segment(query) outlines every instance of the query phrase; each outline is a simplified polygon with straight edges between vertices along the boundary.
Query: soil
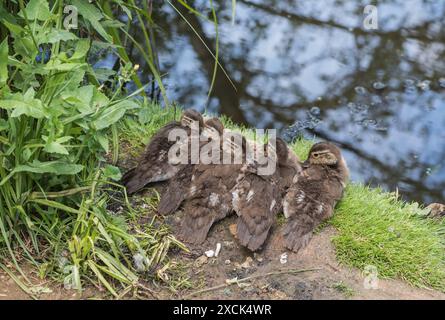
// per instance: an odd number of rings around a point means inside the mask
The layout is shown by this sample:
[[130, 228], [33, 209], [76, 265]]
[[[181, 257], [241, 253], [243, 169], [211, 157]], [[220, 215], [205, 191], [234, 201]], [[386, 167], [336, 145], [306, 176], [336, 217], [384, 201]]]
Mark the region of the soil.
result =
[[[212, 229], [206, 242], [198, 246], [189, 246], [191, 252], [177, 251], [170, 254], [171, 261], [185, 266], [191, 289], [180, 289], [174, 293], [165, 286], [152, 287], [159, 299], [300, 299], [304, 300], [317, 299], [445, 299], [445, 294], [434, 290], [413, 287], [401, 280], [378, 280], [377, 289], [366, 289], [364, 283], [365, 277], [361, 271], [341, 265], [336, 261], [334, 245], [330, 242], [336, 231], [329, 225], [313, 237], [308, 247], [298, 253], [289, 252], [283, 248], [279, 228], [273, 230], [266, 247], [256, 255], [239, 246], [230, 229], [236, 222], [236, 217], [231, 217], [218, 224]], [[81, 295], [74, 291], [66, 290], [59, 284], [47, 282], [31, 276], [37, 288], [48, 288], [51, 292], [38, 295], [39, 299], [75, 299], [104, 298], [104, 294], [95, 288], [89, 288]], [[6, 275], [0, 272], [0, 299], [31, 299]], [[203, 254], [206, 250], [215, 249], [218, 242], [222, 247], [218, 257], [207, 258]], [[255, 277], [250, 280], [225, 286], [227, 280], [242, 279], [247, 277]], [[180, 218], [180, 214], [165, 219], [169, 223], [175, 226]], [[305, 270], [317, 269], [293, 274], [289, 270]], [[198, 293], [200, 291], [220, 285], [220, 288]], [[279, 261], [283, 253], [287, 253], [287, 260]], [[285, 272], [281, 274], [264, 275], [278, 272]]]
[[[255, 279], [208, 292], [189, 296], [190, 292], [184, 293], [182, 297], [200, 299], [367, 299], [445, 299], [445, 294], [431, 289], [416, 288], [400, 280], [378, 280], [375, 289], [367, 289], [364, 283], [366, 277], [361, 271], [341, 265], [337, 261], [335, 255], [335, 249], [331, 241], [336, 232], [334, 228], [329, 226], [314, 236], [309, 245], [304, 249], [297, 253], [290, 252], [283, 247], [279, 228], [273, 230], [266, 246], [262, 251], [254, 254], [238, 245], [230, 230], [230, 226], [236, 224], [236, 217], [231, 217], [220, 223], [212, 229], [208, 238], [203, 245], [191, 248], [193, 257], [199, 256], [207, 250], [215, 250], [217, 242], [221, 243], [222, 247], [219, 257], [207, 259], [207, 263], [200, 267], [192, 267], [196, 275], [200, 275], [201, 279], [205, 279], [205, 289], [226, 283], [227, 279], [253, 277], [260, 276]], [[286, 273], [277, 275], [261, 276], [269, 273], [290, 270], [306, 270], [309, 269], [318, 269], [313, 271], [308, 271], [295, 274]], [[287, 261], [280, 261], [283, 253], [287, 254]], [[191, 259], [186, 257], [181, 259]]]

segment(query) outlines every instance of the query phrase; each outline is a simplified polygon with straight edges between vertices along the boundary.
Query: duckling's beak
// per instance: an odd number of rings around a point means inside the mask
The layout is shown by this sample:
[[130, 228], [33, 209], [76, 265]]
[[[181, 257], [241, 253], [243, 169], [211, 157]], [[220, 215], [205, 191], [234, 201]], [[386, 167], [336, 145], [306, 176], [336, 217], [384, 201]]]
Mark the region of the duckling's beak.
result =
[[310, 165], [309, 159], [308, 159], [302, 163], [302, 167], [304, 168], [308, 168]]

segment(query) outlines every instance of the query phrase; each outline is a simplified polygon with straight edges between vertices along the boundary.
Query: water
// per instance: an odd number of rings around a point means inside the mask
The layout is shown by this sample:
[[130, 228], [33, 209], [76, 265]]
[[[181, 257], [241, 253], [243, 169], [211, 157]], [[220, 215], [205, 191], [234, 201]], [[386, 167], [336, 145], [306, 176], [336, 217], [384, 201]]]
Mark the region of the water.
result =
[[[351, 171], [352, 180], [399, 191], [405, 198], [425, 202], [445, 202], [445, 0], [410, 0], [378, 1], [379, 30], [363, 30], [363, 9], [370, 1], [342, 0], [238, 0], [235, 24], [231, 22], [231, 1], [217, 1], [221, 56], [220, 61], [235, 85], [236, 91], [222, 72], [218, 71], [214, 90], [208, 102], [207, 96], [213, 69], [213, 59], [191, 29], [166, 2], [158, 1], [154, 8], [157, 25], [155, 32], [159, 62], [169, 97], [185, 106], [229, 115], [234, 121], [260, 128], [277, 128], [282, 136], [290, 138], [300, 133], [336, 142], [342, 147]], [[212, 23], [206, 22], [183, 10], [183, 14], [211, 48], [215, 48], [215, 31]], [[188, 2], [210, 17], [207, 0]], [[135, 28], [134, 35], [142, 42], [142, 34]], [[135, 54], [133, 59], [147, 69]], [[152, 79], [147, 71], [147, 81]]]

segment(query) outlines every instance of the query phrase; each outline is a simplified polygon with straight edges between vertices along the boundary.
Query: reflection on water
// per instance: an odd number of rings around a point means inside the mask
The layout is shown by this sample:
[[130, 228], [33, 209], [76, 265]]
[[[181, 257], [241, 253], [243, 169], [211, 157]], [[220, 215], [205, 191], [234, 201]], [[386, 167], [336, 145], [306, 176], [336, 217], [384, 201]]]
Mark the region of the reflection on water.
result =
[[[213, 58], [191, 29], [167, 3], [158, 2], [155, 9], [157, 51], [169, 97], [184, 105], [231, 116], [233, 120], [261, 128], [277, 128], [283, 136], [290, 138], [301, 132], [337, 142], [343, 148], [351, 170], [353, 180], [382, 186], [390, 190], [398, 189], [406, 198], [427, 202], [445, 200], [445, 0], [391, 0], [378, 2], [379, 30], [363, 30], [363, 9], [370, 1], [344, 0], [237, 0], [236, 22], [231, 24], [231, 1], [217, 1], [221, 57], [220, 61], [235, 85], [236, 91], [219, 69], [211, 99], [206, 103], [213, 70]], [[215, 47], [215, 31], [213, 25], [181, 9], [188, 21], [213, 51]], [[207, 0], [187, 1], [202, 12], [210, 14]], [[135, 37], [142, 37], [135, 26]]]

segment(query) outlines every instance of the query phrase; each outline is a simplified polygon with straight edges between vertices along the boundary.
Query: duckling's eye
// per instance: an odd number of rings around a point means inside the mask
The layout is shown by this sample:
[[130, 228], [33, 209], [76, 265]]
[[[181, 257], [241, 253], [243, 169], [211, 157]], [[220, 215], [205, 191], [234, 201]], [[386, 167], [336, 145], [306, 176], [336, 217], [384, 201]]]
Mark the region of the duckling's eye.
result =
[[319, 156], [319, 154], [318, 153], [314, 153], [313, 156], [314, 158], [318, 158]]

